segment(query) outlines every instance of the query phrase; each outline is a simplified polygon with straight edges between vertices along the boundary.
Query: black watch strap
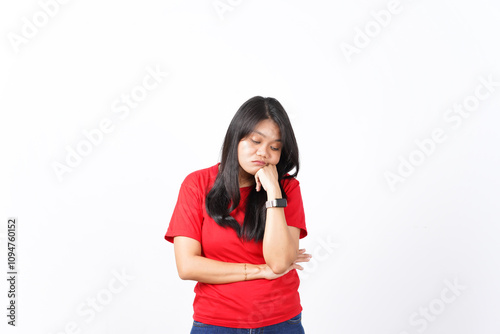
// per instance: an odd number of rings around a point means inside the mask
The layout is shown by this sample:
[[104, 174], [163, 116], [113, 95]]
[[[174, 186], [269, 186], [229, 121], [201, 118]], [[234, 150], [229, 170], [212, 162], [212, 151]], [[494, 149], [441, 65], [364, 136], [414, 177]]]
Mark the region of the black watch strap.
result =
[[287, 202], [286, 199], [281, 198], [279, 199], [272, 200], [270, 201], [266, 201], [266, 209], [272, 207], [285, 207], [287, 206]]

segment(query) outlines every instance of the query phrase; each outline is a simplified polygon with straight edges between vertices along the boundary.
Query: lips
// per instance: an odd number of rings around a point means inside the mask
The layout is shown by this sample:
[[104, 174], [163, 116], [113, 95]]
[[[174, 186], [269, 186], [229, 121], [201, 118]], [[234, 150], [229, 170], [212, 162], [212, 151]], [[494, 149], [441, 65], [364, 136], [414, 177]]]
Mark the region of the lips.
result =
[[262, 166], [266, 165], [267, 164], [263, 161], [252, 161], [252, 163]]

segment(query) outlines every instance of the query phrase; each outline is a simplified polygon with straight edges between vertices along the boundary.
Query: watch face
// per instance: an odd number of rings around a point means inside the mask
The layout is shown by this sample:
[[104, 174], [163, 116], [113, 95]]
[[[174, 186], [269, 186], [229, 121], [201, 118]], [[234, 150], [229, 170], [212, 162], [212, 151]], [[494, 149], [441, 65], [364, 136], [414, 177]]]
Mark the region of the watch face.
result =
[[285, 207], [287, 206], [287, 202], [286, 199], [279, 199], [275, 200], [277, 201], [277, 206], [280, 207]]

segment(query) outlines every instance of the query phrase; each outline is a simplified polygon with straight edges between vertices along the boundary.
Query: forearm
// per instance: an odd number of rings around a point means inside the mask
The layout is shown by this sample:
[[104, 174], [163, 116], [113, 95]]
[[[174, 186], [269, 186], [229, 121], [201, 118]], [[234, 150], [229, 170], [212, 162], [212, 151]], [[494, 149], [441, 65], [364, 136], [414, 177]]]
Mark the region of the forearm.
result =
[[215, 284], [222, 284], [263, 278], [260, 265], [246, 263], [246, 271], [244, 263], [230, 263], [211, 259], [201, 256], [192, 256], [184, 271], [180, 275], [183, 280], [192, 280], [204, 283]]
[[[266, 223], [263, 242], [263, 252], [266, 263], [268, 264], [275, 273], [280, 273], [285, 271], [296, 259], [298, 249], [295, 248], [285, 217], [284, 208], [277, 207], [267, 208], [266, 219]], [[271, 189], [268, 193], [268, 200], [272, 200], [283, 197], [279, 188], [278, 187], [277, 189]]]

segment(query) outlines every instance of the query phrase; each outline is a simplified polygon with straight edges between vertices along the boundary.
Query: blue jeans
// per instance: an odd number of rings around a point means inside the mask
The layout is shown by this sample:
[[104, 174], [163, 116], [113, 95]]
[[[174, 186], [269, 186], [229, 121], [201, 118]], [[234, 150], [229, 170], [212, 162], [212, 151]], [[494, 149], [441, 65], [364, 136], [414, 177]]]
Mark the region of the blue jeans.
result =
[[280, 323], [263, 327], [250, 329], [240, 328], [234, 328], [224, 327], [206, 324], [197, 321], [193, 321], [193, 326], [191, 330], [190, 334], [305, 334], [301, 321], [301, 312], [296, 316], [290, 319]]

